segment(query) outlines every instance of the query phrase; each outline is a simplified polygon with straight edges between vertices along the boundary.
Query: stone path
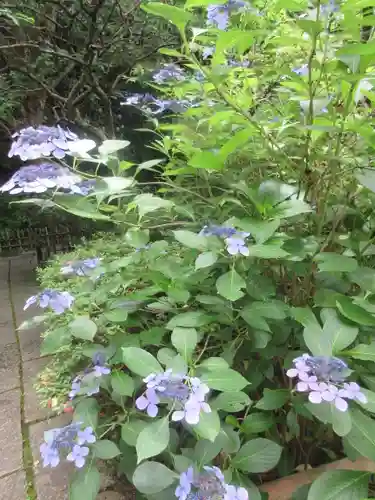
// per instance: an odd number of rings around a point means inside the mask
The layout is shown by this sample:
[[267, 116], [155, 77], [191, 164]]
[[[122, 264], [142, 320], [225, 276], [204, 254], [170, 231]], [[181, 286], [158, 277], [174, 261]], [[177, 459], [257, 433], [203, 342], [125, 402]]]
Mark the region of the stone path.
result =
[[[36, 313], [32, 310], [23, 311], [25, 300], [37, 291], [34, 269], [36, 265], [36, 255], [26, 254], [24, 256], [0, 259], [0, 449], [1, 453], [0, 464], [0, 500], [67, 500], [69, 496], [68, 492], [69, 476], [72, 472], [69, 464], [63, 464], [55, 469], [42, 469], [39, 459], [39, 447], [43, 438], [44, 431], [50, 428], [59, 427], [69, 422], [70, 416], [66, 414], [55, 416], [40, 408], [33, 385], [37, 374], [49, 358], [40, 358], [40, 330], [36, 329], [17, 332], [16, 327]], [[115, 492], [106, 491], [98, 495], [98, 500], [112, 499], [117, 500], [125, 497]]]

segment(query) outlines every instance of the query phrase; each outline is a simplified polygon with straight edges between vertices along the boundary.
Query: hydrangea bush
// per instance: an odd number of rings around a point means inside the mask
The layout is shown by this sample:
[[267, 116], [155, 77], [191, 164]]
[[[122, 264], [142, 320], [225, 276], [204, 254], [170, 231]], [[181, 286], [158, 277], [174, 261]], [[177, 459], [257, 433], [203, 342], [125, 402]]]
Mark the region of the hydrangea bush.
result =
[[[297, 468], [317, 465], [342, 457], [375, 459], [375, 347], [371, 330], [375, 326], [374, 199], [372, 106], [373, 48], [361, 2], [256, 2], [252, 5], [236, 1], [211, 5], [201, 0], [188, 0], [183, 8], [161, 3], [146, 3], [144, 9], [177, 25], [183, 42], [181, 50], [160, 49], [174, 60], [150, 76], [150, 88], [164, 89], [166, 100], [186, 103], [169, 124], [153, 120], [158, 138], [153, 145], [168, 158], [136, 166], [134, 179], [127, 176], [129, 164], [118, 160], [117, 151], [127, 146], [125, 141], [106, 141], [95, 148], [83, 142], [67, 151], [74, 160], [70, 170], [84, 180], [94, 180], [88, 192], [45, 191], [42, 201], [80, 216], [112, 222], [117, 234], [101, 236], [69, 256], [61, 256], [41, 273], [42, 292], [26, 302], [42, 308], [44, 314], [28, 323], [46, 323], [42, 352], [53, 355], [56, 372], [41, 375], [40, 392], [71, 412], [73, 423], [46, 436], [41, 451], [45, 466], [57, 466], [62, 457], [74, 463], [78, 471], [72, 483], [72, 498], [95, 499], [100, 486], [96, 459], [115, 459], [119, 471], [134, 485], [140, 498], [155, 500], [192, 499], [260, 500], [263, 482], [294, 473]], [[337, 470], [323, 473], [309, 488], [295, 494], [310, 500], [344, 497], [361, 500], [369, 495], [369, 472]], [[107, 167], [110, 176], [85, 179], [83, 160]], [[138, 171], [158, 168], [159, 177], [147, 186], [137, 182]], [[153, 99], [132, 96], [125, 104], [142, 106]], [[206, 25], [199, 25], [202, 9], [206, 9]], [[40, 198], [21, 201], [41, 204]]]

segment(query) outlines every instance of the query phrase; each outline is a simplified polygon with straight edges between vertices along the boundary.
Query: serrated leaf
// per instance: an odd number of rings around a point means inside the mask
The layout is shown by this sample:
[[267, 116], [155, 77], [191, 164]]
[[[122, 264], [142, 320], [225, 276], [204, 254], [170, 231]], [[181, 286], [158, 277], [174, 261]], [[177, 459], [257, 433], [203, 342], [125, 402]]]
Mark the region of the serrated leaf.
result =
[[195, 269], [198, 270], [204, 268], [209, 267], [216, 263], [218, 259], [218, 255], [213, 252], [204, 252], [198, 256], [195, 262]]
[[370, 326], [375, 326], [375, 317], [367, 311], [361, 307], [353, 303], [349, 297], [341, 297], [336, 303], [338, 309], [341, 314], [350, 320], [361, 325]]
[[273, 410], [281, 408], [286, 402], [290, 397], [290, 393], [288, 390], [280, 389], [274, 390], [268, 389], [264, 389], [263, 396], [257, 403], [255, 406], [257, 409], [266, 410]]
[[132, 378], [127, 374], [122, 371], [118, 370], [114, 370], [111, 374], [111, 381], [112, 389], [118, 394], [124, 396], [131, 396], [134, 391], [134, 382]]
[[133, 419], [126, 423], [121, 426], [121, 437], [127, 444], [131, 446], [135, 446], [137, 441], [138, 436], [143, 429], [147, 426], [147, 421], [137, 419]]
[[250, 383], [238, 372], [234, 370], [230, 369], [223, 369], [221, 370], [214, 370], [205, 372], [201, 375], [200, 379], [212, 389], [221, 391], [226, 392], [236, 392], [240, 391]]
[[100, 487], [100, 474], [97, 468], [92, 463], [83, 469], [76, 472], [72, 481], [69, 488], [69, 500], [82, 500], [83, 498], [86, 500], [96, 500]]
[[244, 293], [240, 290], [246, 287], [246, 283], [242, 277], [232, 267], [232, 270], [220, 276], [216, 282], [216, 287], [219, 294], [227, 299], [231, 301], [235, 301], [243, 297]]
[[220, 394], [214, 400], [210, 402], [211, 407], [218, 410], [223, 410], [229, 412], [238, 412], [242, 410], [247, 406], [251, 405], [251, 401], [248, 395], [241, 391], [236, 392], [224, 392]]
[[175, 327], [172, 332], [171, 339], [172, 344], [185, 360], [190, 360], [198, 341], [198, 336], [196, 328], [191, 328]]
[[145, 427], [140, 433], [137, 439], [136, 446], [137, 455], [138, 459], [138, 463], [145, 459], [158, 455], [165, 450], [168, 445], [170, 437], [169, 421], [168, 417], [166, 417], [152, 422]]
[[200, 250], [205, 250], [207, 247], [207, 239], [206, 237], [187, 230], [177, 230], [173, 231], [174, 237], [178, 241], [183, 245], [189, 248]]
[[197, 424], [192, 427], [199, 436], [212, 442], [214, 442], [219, 433], [220, 429], [220, 419], [217, 412], [214, 410], [209, 413], [201, 412], [198, 424]]
[[105, 440], [99, 440], [91, 445], [91, 449], [96, 457], [107, 460], [111, 459], [121, 454], [121, 453], [117, 445], [112, 441], [103, 439]]
[[344, 438], [354, 450], [355, 450], [362, 456], [375, 461], [375, 421], [366, 415], [361, 410], [355, 409], [351, 409], [352, 424], [352, 428], [348, 435]]
[[358, 266], [357, 261], [353, 258], [349, 257], [336, 253], [323, 252], [315, 256], [314, 259], [318, 263], [319, 271], [326, 272], [352, 272], [356, 270]]
[[162, 367], [159, 363], [151, 354], [144, 350], [136, 347], [126, 347], [122, 348], [123, 360], [128, 369], [134, 373], [142, 377], [146, 377], [148, 375], [152, 373], [159, 373], [163, 371]]
[[133, 484], [140, 492], [146, 495], [150, 495], [158, 493], [164, 490], [178, 479], [178, 475], [159, 462], [146, 461], [138, 466], [133, 475]]
[[336, 470], [323, 472], [313, 483], [310, 488], [307, 499], [308, 500], [362, 500], [367, 496], [368, 490], [368, 484], [370, 473], [368, 472], [348, 470], [342, 471]]
[[70, 322], [68, 326], [71, 332], [74, 337], [86, 340], [93, 340], [97, 331], [97, 327], [95, 323], [87, 316], [78, 316], [71, 322]]
[[275, 467], [279, 461], [282, 450], [281, 446], [272, 441], [261, 438], [256, 438], [244, 444], [233, 458], [231, 464], [234, 467], [244, 472], [253, 473], [260, 473], [265, 472]]

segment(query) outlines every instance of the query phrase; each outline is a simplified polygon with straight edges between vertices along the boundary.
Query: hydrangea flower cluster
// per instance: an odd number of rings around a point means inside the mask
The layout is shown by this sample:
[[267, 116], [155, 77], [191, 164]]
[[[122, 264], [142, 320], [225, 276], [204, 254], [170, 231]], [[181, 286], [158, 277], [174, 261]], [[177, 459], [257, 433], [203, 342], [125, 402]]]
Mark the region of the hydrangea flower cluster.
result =
[[105, 356], [101, 353], [95, 353], [92, 359], [93, 363], [93, 367], [86, 369], [84, 373], [76, 376], [72, 382], [71, 390], [69, 393], [69, 399], [72, 400], [76, 395], [80, 394], [90, 396], [99, 393], [100, 390], [99, 381], [98, 379], [104, 375], [108, 375], [111, 371], [110, 367], [105, 364]]
[[160, 69], [154, 73], [152, 77], [155, 82], [159, 84], [162, 84], [175, 81], [185, 81], [185, 75], [184, 70], [175, 64], [171, 63], [170, 64], [166, 64]]
[[144, 112], [149, 114], [156, 115], [161, 114], [169, 110], [175, 113], [181, 113], [187, 110], [189, 107], [194, 106], [194, 103], [186, 99], [181, 100], [173, 99], [158, 99], [150, 94], [135, 94], [128, 96], [122, 105], [129, 105], [133, 106], [138, 107]]
[[299, 76], [307, 76], [308, 74], [308, 64], [305, 64], [300, 67], [293, 68], [292, 71], [293, 72]]
[[68, 262], [65, 266], [61, 267], [61, 273], [64, 275], [75, 275], [80, 277], [90, 275], [90, 272], [98, 266], [101, 260], [102, 259], [95, 257], [97, 258], [91, 258], [72, 262]]
[[159, 412], [158, 404], [165, 402], [173, 402], [174, 407], [177, 408], [172, 414], [172, 421], [180, 421], [184, 420], [191, 425], [196, 425], [199, 421], [201, 411], [207, 413], [211, 413], [211, 408], [205, 400], [210, 389], [197, 378], [179, 374], [173, 374], [171, 369], [164, 372], [156, 374], [152, 373], [144, 379], [147, 389], [136, 401], [136, 407], [141, 410], [145, 410], [150, 417], [155, 417]]
[[56, 290], [50, 289], [45, 289], [45, 290], [36, 295], [29, 297], [25, 303], [24, 310], [28, 309], [32, 305], [36, 303], [43, 309], [47, 308], [48, 306], [57, 314], [62, 314], [66, 309], [70, 309], [75, 299], [72, 295], [67, 292], [61, 292]]
[[244, 488], [226, 484], [224, 477], [220, 469], [214, 466], [204, 466], [201, 472], [195, 474], [193, 467], [189, 467], [186, 472], [183, 472], [180, 476], [180, 482], [175, 491], [175, 496], [180, 500], [207, 500], [211, 499], [224, 500], [248, 500], [248, 491]]
[[198, 235], [205, 236], [217, 236], [225, 239], [225, 242], [227, 246], [227, 251], [232, 255], [236, 255], [241, 254], [247, 257], [250, 253], [245, 241], [248, 236], [250, 236], [250, 233], [238, 231], [235, 228], [215, 225], [211, 225], [209, 226], [204, 226]]
[[67, 168], [54, 163], [41, 163], [21, 167], [4, 185], [0, 187], [0, 192], [9, 192], [10, 194], [29, 193], [42, 193], [52, 188], [73, 189], [76, 184], [80, 183], [82, 179], [78, 176], [74, 174]]
[[69, 147], [71, 144], [79, 141], [78, 136], [70, 131], [62, 129], [61, 126], [53, 127], [43, 126], [23, 128], [11, 136], [15, 139], [7, 156], [12, 157], [16, 155], [20, 156], [22, 161], [33, 160], [38, 158], [52, 156], [58, 159], [62, 159], [69, 151]]
[[340, 359], [335, 357], [315, 356], [305, 354], [293, 360], [294, 368], [290, 369], [286, 372], [287, 376], [291, 378], [299, 378], [295, 388], [299, 392], [309, 392], [308, 398], [311, 403], [318, 404], [325, 402], [333, 403], [337, 409], [343, 412], [347, 411], [349, 403], [345, 400], [356, 400], [362, 403], [367, 403], [366, 395], [361, 392], [361, 388], [357, 383], [353, 382], [346, 383], [345, 380], [348, 375], [348, 367], [346, 363]]
[[217, 5], [213, 4], [208, 6], [207, 11], [207, 25], [215, 27], [220, 30], [224, 30], [228, 27], [230, 14], [234, 11], [246, 6], [247, 4], [241, 0], [230, 0], [226, 3], [221, 5]]
[[62, 428], [56, 428], [45, 432], [44, 441], [40, 447], [40, 451], [43, 462], [43, 467], [57, 467], [61, 460], [60, 452], [64, 450], [65, 457], [69, 462], [73, 462], [77, 468], [82, 468], [85, 464], [86, 458], [89, 453], [89, 448], [82, 445], [95, 443], [96, 439], [92, 427], [87, 427], [81, 431], [82, 422], [72, 423]]

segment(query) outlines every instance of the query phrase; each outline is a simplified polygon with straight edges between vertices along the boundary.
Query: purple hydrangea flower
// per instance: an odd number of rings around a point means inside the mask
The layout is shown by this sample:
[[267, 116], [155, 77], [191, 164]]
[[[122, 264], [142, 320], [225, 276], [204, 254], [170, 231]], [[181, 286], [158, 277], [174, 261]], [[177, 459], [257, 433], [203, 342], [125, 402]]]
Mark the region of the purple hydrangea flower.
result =
[[141, 410], [146, 410], [148, 415], [151, 417], [155, 417], [158, 413], [158, 406], [157, 406], [160, 401], [154, 389], [147, 389], [143, 395], [137, 398], [136, 403], [136, 407]]
[[178, 499], [182, 500], [186, 500], [187, 499], [189, 494], [190, 494], [191, 489], [194, 478], [194, 472], [193, 467], [189, 467], [186, 472], [181, 473], [180, 478], [179, 486], [177, 487], [175, 491], [175, 495]]
[[286, 373], [289, 378], [299, 378], [295, 389], [300, 392], [308, 392], [308, 398], [311, 403], [318, 404], [324, 402], [331, 403], [340, 411], [346, 412], [348, 408], [348, 403], [346, 399], [354, 399], [363, 403], [367, 403], [367, 398], [361, 391], [359, 385], [353, 382], [349, 383], [344, 383], [345, 378], [348, 376], [348, 367], [346, 363], [339, 358], [320, 356], [312, 356], [305, 354], [293, 360], [294, 368], [289, 369]]
[[111, 371], [110, 367], [97, 365], [94, 367], [94, 372], [97, 377], [101, 377], [102, 375], [106, 375], [110, 373]]
[[309, 71], [308, 66], [309, 65], [305, 64], [300, 67], [293, 68], [292, 71], [293, 72], [299, 76], [307, 76]]
[[78, 136], [70, 131], [62, 129], [61, 126], [53, 127], [43, 126], [23, 128], [11, 136], [15, 139], [8, 154], [9, 158], [16, 155], [20, 156], [22, 161], [31, 160], [44, 157], [53, 156], [58, 159], [62, 159], [68, 153], [70, 144], [78, 141]]
[[86, 443], [91, 444], [95, 442], [96, 442], [96, 438], [94, 434], [93, 433], [93, 428], [90, 426], [81, 431], [78, 431], [77, 436], [77, 441], [78, 445], [83, 445]]
[[166, 64], [160, 69], [154, 73], [152, 77], [155, 82], [159, 84], [162, 84], [170, 82], [181, 81], [185, 80], [185, 75], [184, 70], [175, 64], [171, 63], [170, 64]]
[[53, 188], [72, 189], [73, 186], [81, 181], [80, 177], [72, 173], [68, 168], [52, 163], [41, 163], [21, 167], [4, 185], [0, 187], [0, 192], [9, 192], [10, 194], [29, 193], [41, 193]]
[[75, 445], [78, 433], [82, 424], [81, 422], [77, 423], [72, 423], [62, 428], [52, 429], [44, 433], [44, 443], [41, 444], [40, 451], [43, 461], [43, 466], [56, 467], [60, 462], [60, 452], [63, 450], [70, 449]]
[[56, 314], [62, 314], [66, 309], [70, 309], [74, 301], [74, 297], [67, 292], [62, 292], [55, 290], [50, 289], [46, 289], [37, 295], [29, 297], [25, 303], [24, 310], [25, 310], [33, 304], [38, 303], [39, 306], [44, 309], [49, 306]]
[[71, 400], [80, 392], [81, 388], [81, 381], [80, 377], [75, 377], [72, 383], [71, 390], [69, 393], [69, 399]]
[[84, 446], [74, 445], [72, 450], [67, 456], [67, 460], [74, 463], [77, 468], [81, 468], [85, 465], [86, 457], [88, 456], [89, 452], [89, 448]]
[[178, 374], [173, 374], [171, 369], [163, 373], [151, 374], [144, 379], [147, 389], [144, 394], [137, 399], [136, 403], [136, 407], [142, 410], [147, 409], [147, 413], [151, 416], [156, 416], [158, 411], [157, 405], [162, 398], [162, 402], [173, 401], [175, 410], [172, 414], [172, 421], [178, 421], [185, 420], [188, 424], [195, 425], [199, 422], [200, 415], [202, 411], [208, 413], [212, 410], [205, 400], [210, 389], [197, 378]]
[[228, 253], [232, 255], [236, 255], [241, 254], [245, 256], [248, 256], [250, 252], [246, 245], [245, 240], [251, 234], [246, 232], [236, 232], [236, 234], [230, 237], [225, 239], [227, 245], [227, 249]]
[[242, 487], [238, 487], [231, 485], [227, 485], [226, 488], [226, 494], [224, 498], [224, 500], [248, 500], [249, 497], [246, 489]]
[[239, 0], [230, 0], [226, 3], [221, 5], [217, 5], [213, 4], [208, 6], [207, 11], [207, 25], [215, 27], [220, 30], [224, 30], [228, 27], [230, 14], [234, 11], [246, 6], [246, 2]]
[[207, 46], [203, 48], [202, 53], [202, 57], [204, 60], [212, 56], [215, 52], [215, 47], [213, 46]]
[[68, 263], [64, 266], [60, 270], [63, 275], [70, 275], [74, 274], [77, 276], [86, 276], [94, 269], [100, 264], [101, 258], [89, 258], [86, 259]]

